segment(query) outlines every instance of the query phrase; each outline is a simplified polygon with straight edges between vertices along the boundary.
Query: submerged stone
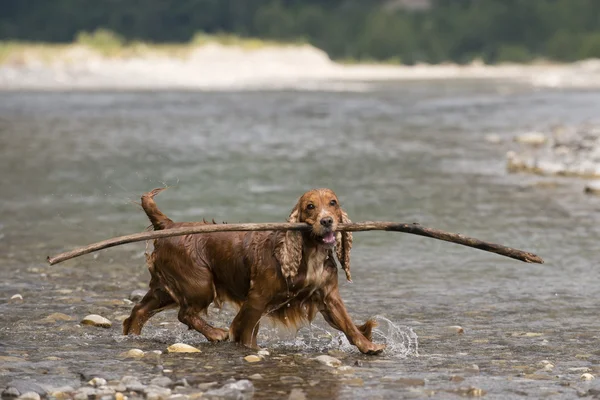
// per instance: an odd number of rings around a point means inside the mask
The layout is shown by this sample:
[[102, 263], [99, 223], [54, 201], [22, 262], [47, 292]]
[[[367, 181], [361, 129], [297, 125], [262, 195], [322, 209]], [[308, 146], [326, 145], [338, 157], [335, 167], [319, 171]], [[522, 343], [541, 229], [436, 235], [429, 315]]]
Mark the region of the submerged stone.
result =
[[317, 357], [316, 356], [315, 360], [324, 365], [331, 367], [338, 367], [342, 365], [342, 363], [339, 359], [326, 355], [321, 355]]
[[81, 321], [81, 325], [86, 325], [104, 328], [110, 328], [112, 325], [111, 321], [99, 315], [95, 314], [91, 314], [87, 316]]
[[[525, 140], [514, 139], [518, 142], [525, 145], [515, 151], [509, 151], [506, 156], [507, 160], [507, 168], [509, 172], [525, 172], [542, 175], [574, 176], [579, 177], [600, 178], [600, 126], [586, 125], [554, 128], [547, 136], [547, 140], [542, 141], [541, 135], [535, 138], [532, 136]], [[533, 143], [536, 146], [528, 146]]]
[[244, 356], [244, 360], [250, 363], [260, 362], [262, 359], [260, 356], [256, 355], [249, 355], [245, 357]]
[[135, 349], [131, 349], [126, 352], [122, 353], [121, 356], [128, 358], [140, 358], [144, 356], [145, 354], [146, 353], [142, 350], [133, 348]]
[[585, 373], [580, 376], [580, 378], [581, 380], [586, 381], [590, 381], [595, 379], [595, 376], [590, 373]]
[[188, 345], [184, 343], [175, 343], [167, 348], [168, 353], [198, 353], [202, 351], [192, 346]]
[[18, 303], [23, 302], [23, 296], [20, 294], [16, 294], [12, 296], [11, 296], [9, 300], [10, 303]]

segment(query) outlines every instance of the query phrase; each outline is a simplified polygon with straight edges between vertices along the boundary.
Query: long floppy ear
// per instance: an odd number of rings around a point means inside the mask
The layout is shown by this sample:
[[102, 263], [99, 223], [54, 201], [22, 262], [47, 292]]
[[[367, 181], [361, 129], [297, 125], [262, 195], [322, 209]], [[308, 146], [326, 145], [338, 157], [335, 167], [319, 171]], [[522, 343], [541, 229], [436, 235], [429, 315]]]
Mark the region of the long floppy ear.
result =
[[[302, 252], [303, 242], [302, 233], [298, 231], [286, 231], [285, 234], [281, 240], [276, 246], [275, 251], [275, 255], [281, 266], [281, 270], [285, 278], [292, 278], [296, 276], [299, 268], [302, 257]], [[296, 205], [288, 218], [288, 222], [292, 223], [296, 223], [300, 222], [299, 215], [299, 204]]]
[[[351, 232], [338, 232], [336, 236], [337, 241], [336, 250], [336, 255], [346, 275], [347, 280], [352, 283], [350, 268], [350, 253], [352, 246], [353, 238]], [[348, 215], [344, 210], [340, 209], [341, 213], [340, 223], [350, 223], [351, 221], [348, 216]]]

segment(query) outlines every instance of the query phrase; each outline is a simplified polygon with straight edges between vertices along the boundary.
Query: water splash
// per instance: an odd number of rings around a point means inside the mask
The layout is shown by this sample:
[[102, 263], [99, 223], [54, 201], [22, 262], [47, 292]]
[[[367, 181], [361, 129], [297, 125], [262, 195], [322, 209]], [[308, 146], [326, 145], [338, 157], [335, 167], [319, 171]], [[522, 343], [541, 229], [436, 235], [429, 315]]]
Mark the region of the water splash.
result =
[[[285, 351], [303, 351], [324, 352], [334, 349], [340, 350], [349, 354], [360, 354], [359, 350], [349, 342], [343, 333], [337, 331], [333, 334], [327, 329], [315, 324], [311, 324], [301, 329], [292, 337], [282, 338], [282, 332], [276, 328], [262, 328], [259, 337], [259, 343], [264, 346]], [[383, 343], [387, 346], [383, 353], [387, 356], [398, 358], [406, 358], [412, 356], [418, 357], [418, 337], [411, 327], [400, 326], [385, 317], [378, 315], [373, 318], [378, 322], [378, 327], [373, 330], [373, 341], [377, 343]]]
[[[380, 315], [378, 315], [373, 318], [377, 321], [378, 325], [372, 332], [373, 338], [373, 342], [386, 344], [386, 348], [383, 353], [387, 356], [398, 358], [406, 358], [412, 356], [418, 357], [418, 338], [415, 332], [410, 327], [400, 326], [388, 319]], [[358, 349], [354, 346], [350, 344], [344, 334], [340, 333], [333, 340], [337, 343], [340, 350], [350, 353], [359, 353]]]

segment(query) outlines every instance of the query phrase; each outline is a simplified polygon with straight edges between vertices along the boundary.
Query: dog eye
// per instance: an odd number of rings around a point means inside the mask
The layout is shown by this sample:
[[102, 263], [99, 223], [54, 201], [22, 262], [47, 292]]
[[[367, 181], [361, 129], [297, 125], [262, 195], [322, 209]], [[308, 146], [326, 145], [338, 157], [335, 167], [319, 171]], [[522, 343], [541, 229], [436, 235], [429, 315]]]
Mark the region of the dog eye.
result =
[[313, 210], [315, 208], [314, 204], [308, 204], [306, 208], [308, 210]]
[[329, 206], [335, 206], [337, 205], [337, 201], [335, 200], [331, 200], [329, 204], [331, 205]]

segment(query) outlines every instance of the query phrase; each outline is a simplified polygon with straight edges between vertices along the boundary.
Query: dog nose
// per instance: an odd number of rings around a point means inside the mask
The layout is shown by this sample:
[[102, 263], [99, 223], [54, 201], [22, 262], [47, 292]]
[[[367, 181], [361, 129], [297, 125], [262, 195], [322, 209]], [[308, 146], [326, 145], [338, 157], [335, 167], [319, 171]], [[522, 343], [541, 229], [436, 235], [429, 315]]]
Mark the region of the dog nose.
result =
[[331, 226], [333, 223], [333, 218], [331, 217], [325, 217], [320, 220], [320, 224], [325, 227], [331, 227]]

